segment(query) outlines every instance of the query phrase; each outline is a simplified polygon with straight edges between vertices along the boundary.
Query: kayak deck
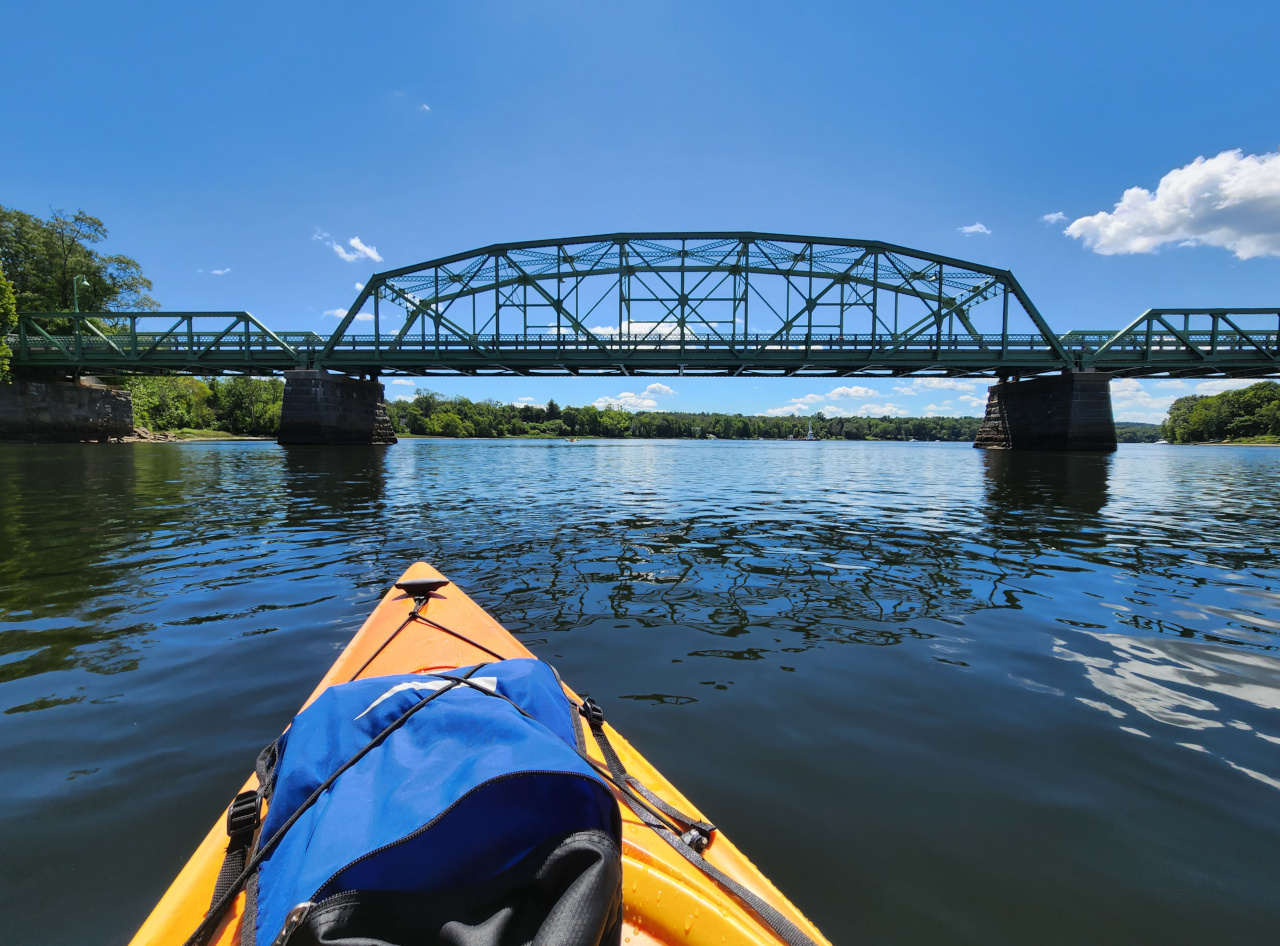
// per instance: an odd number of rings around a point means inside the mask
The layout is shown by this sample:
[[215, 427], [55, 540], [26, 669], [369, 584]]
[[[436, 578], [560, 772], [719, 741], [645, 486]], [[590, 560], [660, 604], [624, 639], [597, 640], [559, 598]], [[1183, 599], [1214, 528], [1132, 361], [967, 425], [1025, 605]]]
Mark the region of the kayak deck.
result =
[[[623, 827], [624, 945], [679, 944], [714, 946], [725, 943], [775, 945], [782, 941], [732, 895], [684, 859], [669, 844], [636, 817], [619, 795]], [[467, 641], [415, 620], [395, 635], [413, 608], [413, 598], [393, 588], [385, 596], [306, 701], [304, 708], [329, 686], [354, 679], [413, 672], [449, 670], [496, 658], [536, 657], [455, 585], [448, 584], [432, 595], [422, 615], [461, 634]], [[131, 946], [172, 946], [183, 943], [206, 915], [227, 845], [225, 817], [219, 818], [132, 940]], [[719, 830], [702, 857], [777, 910], [819, 945], [829, 942]], [[608, 736], [628, 772], [672, 806], [706, 821], [701, 812], [606, 722]], [[209, 942], [218, 946], [238, 945], [244, 898], [241, 893]], [[418, 561], [400, 579], [444, 578], [432, 567]], [[587, 738], [588, 757], [603, 765], [599, 747]], [[242, 790], [258, 787], [252, 774]], [[576, 703], [582, 700], [566, 686], [566, 692]]]

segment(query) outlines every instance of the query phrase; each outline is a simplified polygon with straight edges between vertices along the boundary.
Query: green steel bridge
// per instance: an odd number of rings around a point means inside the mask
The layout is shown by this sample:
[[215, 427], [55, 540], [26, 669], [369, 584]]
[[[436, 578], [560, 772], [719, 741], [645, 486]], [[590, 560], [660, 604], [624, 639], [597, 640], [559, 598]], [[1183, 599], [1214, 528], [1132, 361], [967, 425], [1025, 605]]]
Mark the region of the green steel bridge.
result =
[[1010, 272], [881, 242], [742, 232], [613, 234], [549, 241], [502, 244], [373, 275], [331, 335], [273, 331], [247, 312], [26, 313], [8, 338], [15, 369], [97, 374], [272, 375], [295, 369], [322, 369], [354, 376], [519, 375], [920, 376], [1017, 377], [1066, 370], [1093, 370], [1125, 375], [1262, 377], [1280, 374], [1280, 309], [1151, 309], [1118, 330], [1053, 331]]

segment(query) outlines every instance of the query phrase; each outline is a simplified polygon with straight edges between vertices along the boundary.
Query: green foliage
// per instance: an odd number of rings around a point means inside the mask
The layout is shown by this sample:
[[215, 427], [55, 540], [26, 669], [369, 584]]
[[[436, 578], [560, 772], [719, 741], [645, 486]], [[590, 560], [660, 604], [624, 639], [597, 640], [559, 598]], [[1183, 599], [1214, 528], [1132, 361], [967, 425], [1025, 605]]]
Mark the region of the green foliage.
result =
[[212, 393], [210, 388], [202, 379], [190, 377], [133, 376], [118, 380], [120, 384], [132, 393], [135, 424], [154, 430], [175, 430], [185, 428], [210, 429], [215, 427], [215, 415], [210, 403]]
[[17, 322], [17, 310], [12, 285], [5, 276], [3, 268], [0, 265], [0, 383], [6, 382], [8, 375], [8, 367], [11, 355], [11, 351], [4, 339]]
[[272, 436], [278, 431], [284, 384], [281, 380], [237, 376], [223, 379], [205, 379], [183, 376], [129, 376], [106, 380], [130, 391], [133, 399], [135, 424], [154, 430], [221, 430], [233, 435]]
[[[419, 391], [411, 401], [400, 400], [386, 403], [391, 421], [399, 433], [454, 437], [567, 436], [658, 438], [783, 439], [805, 437], [809, 418], [751, 416], [710, 413], [665, 412], [628, 412], [610, 406], [602, 410], [592, 405], [560, 408], [551, 400], [545, 407], [507, 404], [491, 400], [476, 402], [464, 397], [449, 397], [430, 391]], [[815, 436], [822, 439], [972, 441], [982, 421], [978, 418], [828, 418], [819, 413], [812, 418]]]
[[1121, 443], [1153, 443], [1158, 441], [1162, 436], [1160, 425], [1134, 422], [1119, 422], [1115, 424], [1117, 441]]
[[278, 430], [285, 382], [276, 378], [264, 379], [236, 376], [223, 379], [214, 379], [209, 382], [210, 404], [216, 418], [216, 428], [236, 434], [251, 435], [274, 435]]
[[[70, 312], [77, 294], [80, 311], [145, 311], [159, 308], [159, 303], [148, 294], [153, 287], [135, 260], [125, 256], [100, 254], [91, 247], [105, 240], [109, 233], [102, 221], [81, 211], [71, 215], [55, 210], [47, 220], [0, 206], [0, 265], [12, 283], [18, 312]], [[83, 279], [89, 283], [73, 293], [73, 281]]]
[[1191, 443], [1280, 437], [1280, 382], [1262, 381], [1245, 388], [1209, 396], [1187, 396], [1174, 401], [1161, 428], [1164, 438], [1175, 443]]

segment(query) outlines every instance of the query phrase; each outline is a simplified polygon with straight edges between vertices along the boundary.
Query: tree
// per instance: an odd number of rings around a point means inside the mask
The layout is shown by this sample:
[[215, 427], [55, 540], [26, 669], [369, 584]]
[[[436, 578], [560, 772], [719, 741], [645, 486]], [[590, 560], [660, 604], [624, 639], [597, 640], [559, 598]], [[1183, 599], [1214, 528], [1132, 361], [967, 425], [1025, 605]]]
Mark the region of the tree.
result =
[[215, 415], [217, 427], [234, 434], [271, 435], [278, 431], [284, 384], [280, 379], [262, 379], [240, 376], [225, 379], [213, 379], [209, 384], [211, 395], [210, 401]]
[[2, 267], [0, 267], [0, 384], [8, 381], [8, 369], [11, 352], [4, 339], [17, 322], [17, 311], [15, 298], [11, 283], [6, 278]]
[[553, 399], [549, 399], [545, 409], [545, 415], [547, 420], [558, 420], [561, 416], [561, 410], [559, 406]]
[[210, 404], [212, 389], [200, 378], [183, 376], [173, 377], [134, 376], [118, 379], [118, 383], [130, 390], [136, 424], [156, 430], [172, 430], [185, 428], [210, 429], [216, 421], [214, 411]]
[[[0, 207], [0, 265], [11, 280], [18, 312], [65, 312], [74, 310], [73, 302], [78, 298], [80, 311], [147, 311], [159, 308], [159, 303], [148, 294], [153, 286], [134, 259], [118, 254], [102, 255], [91, 247], [107, 239], [108, 231], [102, 221], [79, 210], [72, 216], [58, 209], [46, 221], [21, 211]], [[73, 290], [73, 281], [82, 279], [89, 283]]]

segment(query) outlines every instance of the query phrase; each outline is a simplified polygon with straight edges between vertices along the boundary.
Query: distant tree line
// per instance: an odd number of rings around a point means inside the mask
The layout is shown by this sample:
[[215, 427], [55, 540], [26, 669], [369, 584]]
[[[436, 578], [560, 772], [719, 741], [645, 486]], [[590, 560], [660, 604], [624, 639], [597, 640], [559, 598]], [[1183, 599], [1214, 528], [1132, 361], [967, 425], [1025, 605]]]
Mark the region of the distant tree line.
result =
[[561, 407], [552, 399], [544, 406], [507, 404], [493, 400], [474, 401], [460, 396], [452, 397], [421, 390], [413, 399], [389, 402], [386, 409], [398, 433], [453, 437], [568, 436], [654, 438], [781, 439], [804, 438], [811, 421], [815, 437], [824, 439], [973, 441], [981, 421], [973, 417], [884, 418], [829, 418], [819, 412], [811, 418], [791, 416], [778, 417], [699, 412], [632, 412], [613, 407]]
[[1174, 401], [1161, 428], [1164, 438], [1173, 443], [1215, 442], [1229, 440], [1255, 439], [1266, 441], [1280, 441], [1280, 382], [1262, 381], [1245, 388], [1208, 396], [1190, 395]]

